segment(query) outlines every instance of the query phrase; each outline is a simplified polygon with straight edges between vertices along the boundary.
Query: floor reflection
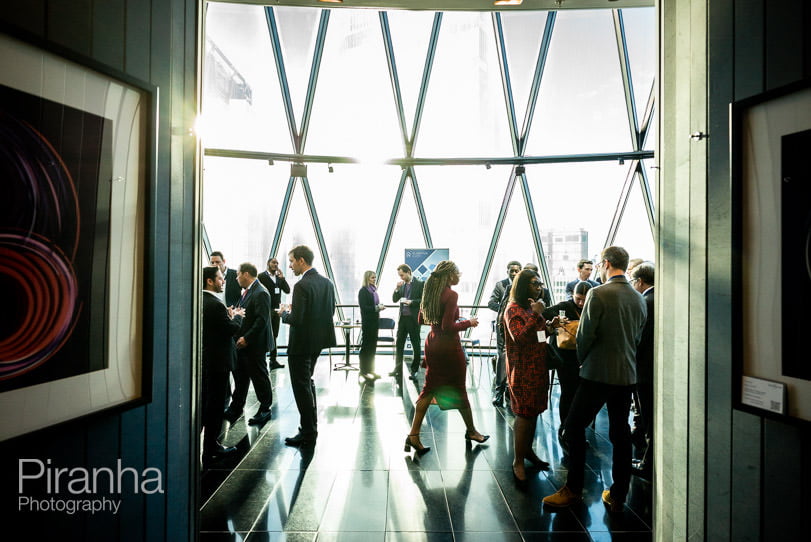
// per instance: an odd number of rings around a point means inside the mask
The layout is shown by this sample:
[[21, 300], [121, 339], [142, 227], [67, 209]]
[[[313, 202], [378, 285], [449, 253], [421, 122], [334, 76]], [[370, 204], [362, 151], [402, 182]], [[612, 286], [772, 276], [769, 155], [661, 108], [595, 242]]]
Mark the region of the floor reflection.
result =
[[[519, 489], [512, 478], [512, 416], [508, 408], [496, 409], [489, 403], [490, 362], [473, 358], [477, 378], [468, 380], [468, 391], [478, 429], [492, 437], [485, 445], [471, 445], [464, 440], [464, 426], [459, 416], [432, 406], [423, 426], [421, 441], [433, 450], [422, 457], [402, 452], [418, 389], [408, 380], [402, 388], [387, 377], [374, 383], [358, 383], [356, 371], [332, 371], [328, 357], [323, 356], [316, 369], [319, 416], [319, 436], [316, 445], [301, 449], [284, 446], [284, 438], [297, 433], [298, 417], [286, 369], [273, 371], [274, 402], [272, 419], [261, 427], [248, 426], [244, 418], [223, 426], [225, 444], [238, 446], [239, 453], [201, 472], [200, 540], [366, 541], [555, 540], [651, 540], [651, 484], [634, 478], [625, 513], [611, 517], [600, 501], [601, 490], [611, 484], [610, 451], [605, 413], [601, 412], [590, 435], [584, 503], [580, 507], [555, 512], [546, 510], [539, 504], [542, 497], [556, 490], [565, 478], [564, 456], [557, 442], [557, 386], [553, 390], [550, 409], [540, 417], [534, 446], [540, 457], [553, 464], [549, 471], [528, 470], [529, 484]], [[377, 356], [378, 372], [386, 374], [393, 368], [390, 356]], [[244, 411], [253, 413], [257, 404], [248, 404]]]

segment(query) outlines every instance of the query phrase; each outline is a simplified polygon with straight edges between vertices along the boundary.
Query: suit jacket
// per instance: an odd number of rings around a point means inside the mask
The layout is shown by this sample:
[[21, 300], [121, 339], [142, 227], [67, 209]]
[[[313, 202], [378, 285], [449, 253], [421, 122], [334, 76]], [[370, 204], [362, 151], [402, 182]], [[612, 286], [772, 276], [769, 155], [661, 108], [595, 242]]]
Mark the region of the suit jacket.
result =
[[[412, 301], [410, 308], [410, 315], [404, 317], [401, 310], [401, 318], [409, 318], [416, 322], [420, 308], [424, 284], [422, 281], [412, 277], [410, 290], [408, 298]], [[394, 290], [392, 297], [393, 302], [398, 302], [404, 295], [405, 284]]]
[[227, 307], [236, 306], [240, 299], [242, 290], [237, 280], [237, 273], [236, 269], [227, 268], [224, 279], [225, 279], [225, 303]]
[[234, 369], [236, 352], [233, 337], [240, 327], [242, 318], [237, 316], [232, 320], [228, 315], [227, 308], [216, 295], [204, 292], [203, 299], [202, 346], [202, 360], [204, 371], [209, 372], [227, 372]]
[[290, 330], [287, 350], [289, 355], [308, 355], [336, 345], [335, 332], [333, 317], [335, 310], [335, 290], [331, 281], [327, 278], [320, 275], [315, 269], [310, 268], [295, 285], [293, 289], [291, 312], [282, 313], [282, 321], [290, 326]]
[[[578, 278], [566, 284], [565, 292], [567, 299], [571, 299], [573, 296], [575, 286], [580, 282], [580, 279]], [[601, 284], [593, 280], [589, 279], [584, 282], [591, 283], [592, 287], [597, 286]]]
[[270, 295], [263, 285], [256, 279], [248, 288], [243, 298], [239, 300], [237, 306], [245, 308], [245, 314], [236, 337], [244, 337], [247, 345], [243, 350], [246, 355], [263, 355], [274, 348], [274, 341], [270, 321]]
[[[290, 293], [290, 289], [289, 285], [284, 277], [277, 277], [275, 284], [269, 273], [267, 270], [259, 274], [258, 279], [268, 291], [271, 297], [271, 309], [277, 309], [280, 305], [282, 292], [286, 293]], [[278, 293], [275, 291], [278, 289]]]
[[643, 297], [646, 303], [647, 312], [647, 316], [640, 341], [637, 350], [637, 365], [638, 381], [641, 383], [651, 383], [653, 379], [654, 329], [654, 288], [652, 287], [643, 293]]
[[636, 364], [637, 348], [646, 319], [647, 311], [644, 299], [628, 282], [624, 275], [618, 275], [602, 285], [592, 288], [587, 295], [576, 337], [578, 360], [581, 364], [580, 377], [589, 380], [614, 385], [627, 386], [637, 383]]
[[504, 298], [504, 294], [511, 282], [509, 278], [505, 278], [498, 282], [492, 291], [491, 296], [488, 302], [488, 308], [498, 313], [501, 306], [501, 303]]

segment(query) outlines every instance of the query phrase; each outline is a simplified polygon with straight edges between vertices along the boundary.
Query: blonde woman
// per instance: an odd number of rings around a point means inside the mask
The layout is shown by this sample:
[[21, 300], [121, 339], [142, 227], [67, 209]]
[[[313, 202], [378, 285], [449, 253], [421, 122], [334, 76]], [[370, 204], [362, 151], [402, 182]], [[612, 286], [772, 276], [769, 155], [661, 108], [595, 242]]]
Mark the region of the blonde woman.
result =
[[376, 272], [367, 269], [364, 274], [362, 284], [358, 294], [358, 300], [361, 316], [361, 343], [359, 355], [361, 380], [372, 381], [379, 379], [380, 375], [374, 372], [374, 366], [379, 327], [379, 312], [386, 308], [380, 302], [376, 287]]
[[423, 390], [417, 400], [411, 430], [405, 441], [405, 451], [409, 452], [412, 446], [420, 456], [431, 449], [422, 445], [419, 435], [423, 419], [433, 398], [442, 410], [458, 409], [466, 426], [465, 440], [480, 443], [485, 442], [489, 437], [478, 432], [475, 427], [465, 387], [466, 363], [458, 332], [478, 325], [477, 318], [459, 321], [458, 294], [450, 288], [459, 283], [460, 273], [453, 261], [441, 261], [426, 281], [423, 293], [419, 318], [421, 324], [431, 325], [431, 330], [425, 342], [425, 360], [427, 366]]

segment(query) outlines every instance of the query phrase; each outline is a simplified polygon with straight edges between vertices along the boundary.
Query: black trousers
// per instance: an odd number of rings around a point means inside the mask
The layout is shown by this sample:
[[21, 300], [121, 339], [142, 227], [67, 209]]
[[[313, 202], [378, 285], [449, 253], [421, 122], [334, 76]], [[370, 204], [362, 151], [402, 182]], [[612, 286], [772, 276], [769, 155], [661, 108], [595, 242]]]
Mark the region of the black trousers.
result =
[[265, 353], [248, 352], [238, 349], [236, 370], [234, 372], [235, 385], [229, 409], [236, 411], [243, 411], [249, 387], [252, 382], [261, 410], [269, 409], [273, 401], [272, 390]]
[[648, 438], [648, 445], [643, 458], [647, 461], [653, 461], [653, 431], [654, 427], [653, 422], [653, 382], [639, 381], [637, 385], [637, 392], [640, 404], [642, 425]]
[[277, 347], [278, 341], [276, 340], [278, 337], [280, 326], [280, 317], [276, 310], [272, 308], [270, 316], [271, 327], [274, 339], [274, 347], [269, 353], [270, 362], [273, 363], [277, 361]]
[[379, 325], [378, 321], [366, 322], [365, 320], [362, 324], [361, 341], [359, 356], [359, 368], [361, 374], [373, 373], [375, 369], [375, 359], [377, 343], [379, 331]]
[[320, 354], [320, 350], [309, 354], [288, 354], [288, 365], [294, 398], [300, 415], [300, 432], [304, 435], [311, 435], [317, 432], [317, 413], [316, 392], [313, 377], [315, 364]]
[[399, 374], [401, 370], [404, 354], [404, 349], [407, 336], [411, 342], [413, 353], [413, 360], [411, 364], [411, 373], [415, 372], [419, 370], [421, 362], [421, 346], [420, 327], [416, 319], [411, 317], [401, 317], [398, 323], [396, 342], [395, 369]]
[[566, 485], [575, 493], [581, 493], [584, 483], [585, 457], [586, 450], [585, 441], [585, 430], [603, 406], [607, 407], [609, 419], [609, 438], [613, 446], [612, 469], [613, 484], [610, 489], [612, 498], [623, 503], [629, 490], [631, 474], [632, 446], [628, 421], [632, 394], [635, 386], [616, 386], [588, 380], [581, 378], [564, 426], [564, 436], [569, 448], [569, 465]]
[[230, 384], [228, 371], [207, 371], [203, 368], [201, 396], [203, 404], [202, 414], [203, 430], [203, 453], [210, 453], [214, 451], [218, 443], [218, 438], [221, 431], [224, 414], [222, 406], [227, 399]]

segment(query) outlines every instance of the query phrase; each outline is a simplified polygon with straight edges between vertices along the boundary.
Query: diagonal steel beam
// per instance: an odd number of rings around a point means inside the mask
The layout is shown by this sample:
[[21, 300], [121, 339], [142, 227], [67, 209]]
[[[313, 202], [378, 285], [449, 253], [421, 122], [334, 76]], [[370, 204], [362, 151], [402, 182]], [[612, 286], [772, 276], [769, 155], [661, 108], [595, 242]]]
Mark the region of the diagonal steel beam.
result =
[[282, 200], [282, 206], [280, 210], [277, 225], [271, 247], [268, 254], [268, 258], [277, 257], [285, 225], [287, 220], [292, 199], [296, 184], [296, 178], [290, 176], [284, 198]]
[[[507, 184], [499, 212], [497, 218], [490, 244], [487, 251], [481, 275], [474, 298], [473, 305], [478, 305], [480, 304], [485, 284], [493, 263], [495, 251], [501, 236], [506, 218], [507, 213], [517, 180], [514, 167]], [[471, 315], [475, 315], [474, 311]]]
[[386, 229], [377, 267], [377, 275], [381, 276], [383, 265], [388, 254], [394, 229], [400, 209], [405, 188], [408, 171], [404, 168], [402, 171], [400, 180], [394, 201], [389, 221]]
[[520, 133], [518, 155], [525, 155], [529, 131], [531, 127], [544, 69], [548, 55], [557, 12], [552, 11], [547, 14], [546, 24], [540, 46], [528, 102], [524, 120]]
[[496, 45], [506, 109], [507, 110], [508, 122], [513, 153], [517, 155], [519, 154], [517, 125], [511, 81], [506, 52], [501, 16], [500, 12], [494, 12], [491, 16], [493, 22]]
[[636, 174], [637, 170], [641, 164], [641, 160], [633, 160], [631, 163], [618, 199], [603, 249], [610, 246], [614, 243], [618, 229], [625, 211]]
[[299, 150], [298, 141], [299, 141], [297, 129], [290, 91], [283, 56], [275, 15], [273, 7], [265, 7], [265, 14], [273, 52], [286, 116], [293, 149]]
[[[523, 197], [533, 239], [534, 248], [538, 257], [538, 264], [542, 278], [548, 287], [552, 284], [540, 234], [540, 230], [537, 221], [536, 214], [529, 187], [526, 176], [523, 173], [520, 177]], [[553, 302], [555, 301], [554, 294], [550, 286], [550, 293], [553, 297]]]
[[298, 153], [303, 153], [306, 143], [315, 92], [323, 54], [330, 13], [330, 9], [323, 9], [321, 13], [321, 17], [317, 34], [307, 92], [302, 119], [302, 124], [299, 134], [299, 146], [294, 150]]
[[415, 171], [413, 166], [408, 168], [409, 177], [411, 178], [411, 184], [420, 222], [424, 240], [427, 248], [433, 248], [433, 245], [425, 211]]
[[390, 29], [386, 11], [380, 11], [379, 16], [387, 62], [398, 118], [404, 148], [405, 156], [410, 156], [409, 139], [407, 130], [401, 91]]
[[622, 10], [618, 9], [612, 10], [617, 47], [620, 65], [620, 70], [623, 86], [626, 109], [632, 145], [634, 150], [640, 150], [638, 123], [633, 84], [623, 19]]
[[437, 12], [434, 17], [434, 21], [427, 51], [425, 64], [420, 86], [420, 90], [417, 102], [410, 140], [407, 144], [407, 156], [412, 156], [418, 134], [424, 107], [429, 82], [435, 57], [437, 44], [442, 20], [442, 12]]
[[[309, 183], [308, 177], [302, 177], [301, 181], [312, 224], [324, 265], [324, 272], [335, 284], [335, 276], [323, 234], [311, 189]], [[336, 304], [341, 305], [340, 292], [334, 287]], [[342, 321], [344, 317], [342, 307], [337, 307], [338, 316]]]

